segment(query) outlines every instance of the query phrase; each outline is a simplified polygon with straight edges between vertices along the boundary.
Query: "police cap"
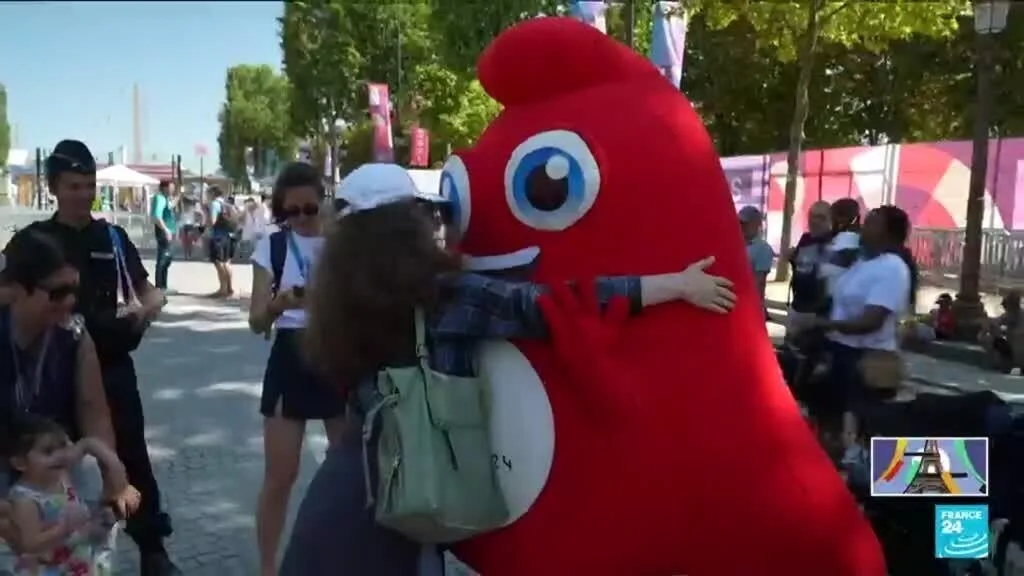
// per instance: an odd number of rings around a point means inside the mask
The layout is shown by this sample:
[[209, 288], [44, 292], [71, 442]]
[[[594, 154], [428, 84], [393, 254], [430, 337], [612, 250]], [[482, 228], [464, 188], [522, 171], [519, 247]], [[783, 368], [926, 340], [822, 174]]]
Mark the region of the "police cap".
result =
[[67, 172], [89, 175], [96, 173], [96, 162], [89, 148], [82, 141], [66, 139], [59, 142], [45, 161], [45, 171], [48, 179], [52, 180], [61, 174]]

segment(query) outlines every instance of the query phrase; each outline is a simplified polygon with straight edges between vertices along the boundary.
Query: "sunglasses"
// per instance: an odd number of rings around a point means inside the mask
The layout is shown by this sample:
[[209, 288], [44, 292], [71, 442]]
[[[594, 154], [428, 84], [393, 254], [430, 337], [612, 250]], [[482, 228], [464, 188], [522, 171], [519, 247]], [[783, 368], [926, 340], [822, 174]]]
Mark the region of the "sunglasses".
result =
[[70, 297], [76, 295], [79, 289], [79, 283], [67, 283], [49, 287], [41, 287], [40, 289], [47, 293], [50, 301], [54, 303], [58, 303], [66, 301]]
[[454, 222], [455, 213], [453, 205], [447, 202], [439, 203], [421, 199], [417, 199], [417, 203], [430, 213], [439, 223], [449, 227]]
[[311, 203], [309, 204], [305, 204], [301, 206], [296, 206], [284, 207], [283, 212], [285, 218], [289, 218], [296, 217], [300, 215], [309, 216], [317, 216], [320, 212], [320, 205]]

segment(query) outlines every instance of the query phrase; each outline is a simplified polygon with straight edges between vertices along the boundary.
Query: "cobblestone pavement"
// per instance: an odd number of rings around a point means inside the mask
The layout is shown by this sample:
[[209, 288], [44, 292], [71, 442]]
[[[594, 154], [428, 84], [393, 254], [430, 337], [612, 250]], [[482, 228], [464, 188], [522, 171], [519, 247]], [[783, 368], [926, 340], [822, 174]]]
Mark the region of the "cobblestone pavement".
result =
[[[258, 573], [253, 512], [262, 472], [261, 420], [257, 412], [261, 378], [269, 344], [247, 332], [243, 300], [221, 303], [196, 297], [216, 289], [211, 266], [198, 262], [178, 262], [171, 268], [171, 289], [174, 295], [160, 320], [154, 324], [135, 357], [147, 420], [147, 436], [166, 508], [172, 517], [176, 533], [168, 542], [169, 550], [187, 576], [251, 576]], [[947, 384], [965, 387], [998, 386], [1008, 393], [1024, 392], [1024, 378], [985, 376], [977, 368], [914, 359], [910, 370], [915, 374], [928, 371]], [[310, 425], [299, 478], [293, 496], [293, 512], [322, 455], [326, 441], [319, 426]], [[138, 574], [137, 555], [129, 538], [121, 537], [117, 574]], [[247, 266], [237, 266], [236, 287], [245, 294], [252, 280]], [[922, 386], [914, 384], [905, 395], [910, 396]], [[777, 326], [769, 325], [769, 332], [777, 338]]]
[[[238, 307], [187, 297], [173, 297], [159, 322], [155, 323], [135, 357], [147, 420], [147, 437], [167, 511], [171, 514], [176, 534], [167, 542], [171, 553], [186, 575], [249, 576], [258, 574], [253, 515], [262, 472], [261, 420], [257, 411], [263, 365], [270, 344], [247, 332], [244, 314]], [[326, 441], [318, 427], [310, 426], [301, 472], [294, 495], [296, 505], [322, 454]], [[129, 538], [122, 536], [118, 564], [118, 574], [138, 573], [136, 554]]]
[[[238, 302], [220, 303], [195, 296], [214, 292], [217, 280], [209, 263], [185, 262], [172, 265], [170, 291], [182, 293], [172, 297], [160, 319], [150, 329], [141, 347], [134, 355], [147, 422], [146, 433], [165, 508], [171, 516], [175, 532], [167, 542], [170, 553], [187, 576], [251, 576], [258, 573], [253, 513], [262, 475], [262, 435], [258, 404], [264, 364], [270, 343], [248, 332], [245, 314]], [[326, 441], [319, 426], [311, 424], [293, 497], [293, 512], [322, 455]], [[138, 574], [137, 553], [129, 537], [120, 535], [117, 574]], [[252, 279], [245, 267], [238, 267], [239, 286], [248, 289]], [[152, 260], [146, 265], [152, 274]]]

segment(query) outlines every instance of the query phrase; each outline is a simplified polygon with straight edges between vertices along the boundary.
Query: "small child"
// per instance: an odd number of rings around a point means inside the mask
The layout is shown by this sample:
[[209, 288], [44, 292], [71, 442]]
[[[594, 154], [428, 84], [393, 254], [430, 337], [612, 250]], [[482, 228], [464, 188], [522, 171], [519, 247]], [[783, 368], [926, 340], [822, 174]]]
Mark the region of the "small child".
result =
[[9, 444], [7, 452], [14, 477], [8, 496], [12, 509], [11, 520], [17, 535], [16, 547], [20, 554], [14, 566], [14, 576], [105, 576], [112, 573], [109, 555], [109, 537], [117, 521], [110, 509], [92, 514], [70, 485], [69, 472], [88, 454], [96, 458], [109, 479], [120, 487], [117, 507], [131, 509], [138, 505], [139, 494], [127, 484], [123, 465], [113, 451], [95, 438], [86, 438], [72, 445], [62, 427], [49, 419], [27, 414], [17, 417], [10, 427]]

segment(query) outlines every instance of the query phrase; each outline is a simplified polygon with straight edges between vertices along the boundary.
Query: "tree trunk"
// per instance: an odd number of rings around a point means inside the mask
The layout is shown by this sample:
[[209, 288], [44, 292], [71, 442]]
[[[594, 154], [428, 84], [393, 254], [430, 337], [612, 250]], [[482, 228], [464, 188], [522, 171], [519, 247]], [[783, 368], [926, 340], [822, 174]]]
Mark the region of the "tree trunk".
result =
[[[782, 253], [787, 252], [791, 244], [792, 228], [798, 182], [802, 167], [800, 163], [803, 139], [803, 133], [809, 110], [809, 87], [813, 73], [814, 57], [820, 31], [819, 24], [819, 13], [823, 5], [823, 0], [812, 0], [808, 5], [807, 25], [802, 39], [798, 56], [799, 70], [798, 82], [796, 88], [794, 113], [789, 130], [789, 145], [787, 155], [787, 171], [785, 187], [782, 226], [779, 246]], [[787, 266], [779, 265], [776, 270], [776, 281], [783, 282], [788, 280], [790, 271]]]

